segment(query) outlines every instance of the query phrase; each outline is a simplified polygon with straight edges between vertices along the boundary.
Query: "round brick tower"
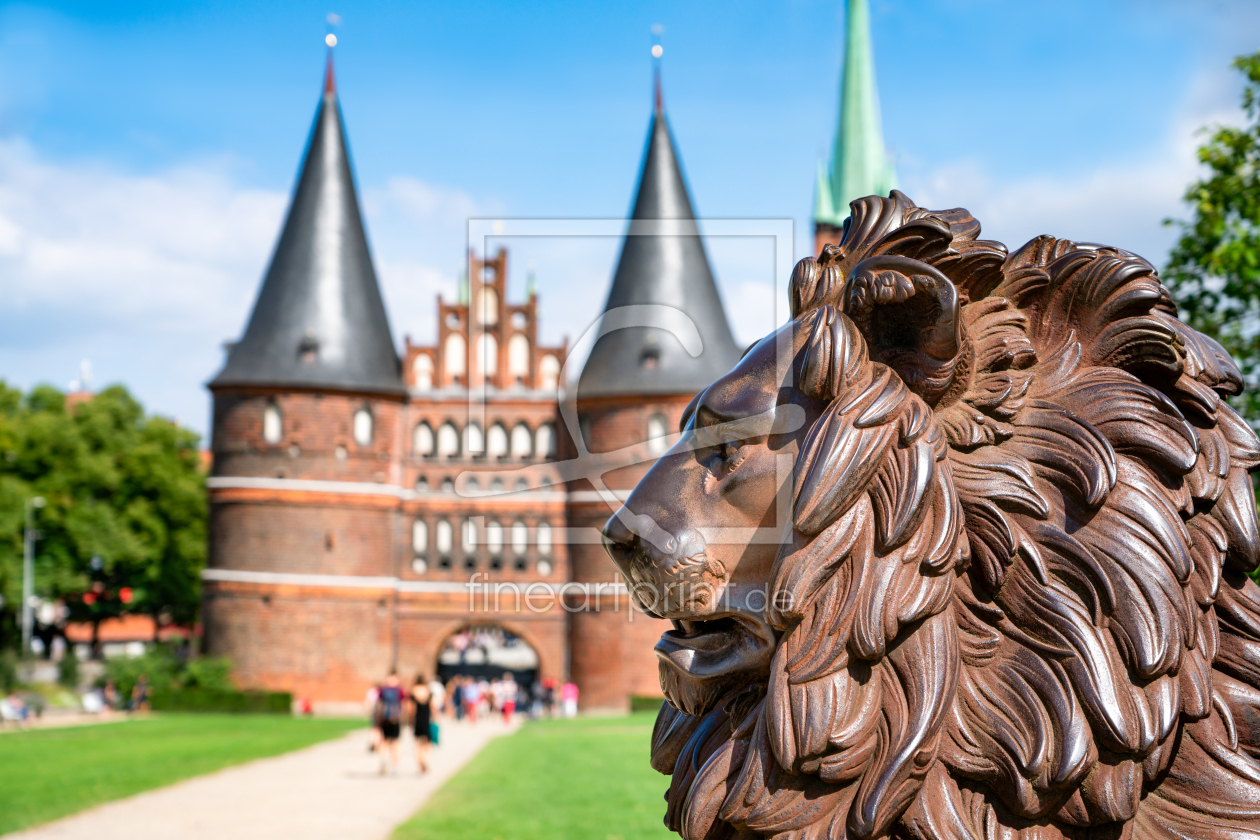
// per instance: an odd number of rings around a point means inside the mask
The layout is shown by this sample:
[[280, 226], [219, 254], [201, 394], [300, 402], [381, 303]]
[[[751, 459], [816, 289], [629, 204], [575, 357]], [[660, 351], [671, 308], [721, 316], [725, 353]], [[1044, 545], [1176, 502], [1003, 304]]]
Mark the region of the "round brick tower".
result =
[[[331, 50], [323, 90], [288, 214], [242, 339], [231, 347], [223, 370], [208, 384], [213, 396], [211, 510], [208, 567], [204, 575], [204, 620], [208, 652], [230, 656], [242, 686], [284, 689], [322, 701], [354, 701], [397, 660], [392, 580], [396, 575], [401, 535], [399, 458], [405, 388], [362, 223], [335, 86]], [[329, 576], [353, 576], [354, 587], [328, 587]]]
[[[604, 489], [584, 481], [570, 484], [569, 521], [575, 533], [596, 533], [649, 467], [672, 444], [682, 412], [696, 393], [724, 374], [739, 360], [740, 352], [733, 339], [712, 274], [662, 102], [658, 72], [654, 108], [630, 223], [605, 307], [601, 331], [580, 375], [575, 402], [579, 428], [570, 431], [568, 458], [580, 455], [580, 443], [610, 470], [601, 476]], [[626, 590], [588, 586], [585, 608], [573, 611], [570, 624], [570, 674], [581, 690], [580, 701], [584, 709], [625, 710], [632, 695], [661, 695], [653, 646], [668, 624], [630, 609]], [[581, 540], [570, 547], [573, 581], [590, 584], [618, 581], [616, 569], [597, 540]], [[699, 333], [700, 354], [694, 355], [683, 345]], [[606, 490], [618, 501], [610, 504]]]

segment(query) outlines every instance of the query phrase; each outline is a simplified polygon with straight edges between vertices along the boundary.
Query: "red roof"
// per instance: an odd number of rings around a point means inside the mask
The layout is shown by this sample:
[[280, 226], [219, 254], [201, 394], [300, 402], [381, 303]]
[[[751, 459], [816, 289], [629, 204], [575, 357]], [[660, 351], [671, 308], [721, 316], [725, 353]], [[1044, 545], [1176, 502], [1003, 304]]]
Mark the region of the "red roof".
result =
[[[100, 623], [99, 640], [103, 643], [113, 643], [139, 641], [148, 643], [154, 639], [154, 622], [151, 617], [140, 615], [128, 615], [118, 618], [108, 619]], [[92, 639], [92, 624], [84, 622], [67, 624], [64, 631], [67, 641], [71, 643], [90, 643]], [[167, 641], [173, 638], [183, 638], [199, 633], [199, 628], [191, 629], [175, 625], [167, 625], [160, 628], [157, 635], [159, 640]]]

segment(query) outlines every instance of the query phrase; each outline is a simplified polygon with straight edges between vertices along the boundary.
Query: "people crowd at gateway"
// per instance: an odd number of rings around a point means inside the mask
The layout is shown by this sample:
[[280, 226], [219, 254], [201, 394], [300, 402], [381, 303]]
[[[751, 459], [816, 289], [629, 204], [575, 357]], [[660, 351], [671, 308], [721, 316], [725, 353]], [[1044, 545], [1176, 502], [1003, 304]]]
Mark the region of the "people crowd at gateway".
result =
[[427, 773], [430, 751], [440, 743], [441, 723], [446, 722], [472, 725], [489, 720], [501, 719], [504, 724], [511, 724], [518, 713], [532, 719], [576, 716], [579, 689], [572, 681], [561, 684], [552, 677], [526, 685], [509, 672], [494, 680], [470, 675], [454, 675], [444, 682], [437, 676], [430, 680], [421, 675], [407, 688], [396, 672], [391, 672], [382, 683], [370, 689], [366, 698], [373, 728], [369, 750], [381, 756], [380, 774], [397, 773], [399, 761], [399, 743], [405, 731], [410, 731], [416, 752], [417, 767], [421, 774]]

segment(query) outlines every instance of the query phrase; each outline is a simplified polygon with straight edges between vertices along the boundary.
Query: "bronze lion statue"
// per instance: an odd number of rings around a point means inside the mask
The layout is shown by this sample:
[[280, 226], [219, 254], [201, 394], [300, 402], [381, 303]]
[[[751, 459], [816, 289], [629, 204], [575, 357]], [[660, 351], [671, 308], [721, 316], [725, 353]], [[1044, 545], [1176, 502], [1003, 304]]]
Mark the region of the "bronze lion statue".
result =
[[791, 322], [753, 347], [733, 370], [697, 396], [685, 413], [680, 440], [647, 474], [605, 529], [605, 543], [642, 609], [673, 622], [656, 647], [666, 699], [652, 739], [652, 766], [670, 776], [665, 824], [689, 840], [743, 837], [962, 840], [1099, 838], [1260, 838], [1260, 589], [1247, 578], [1260, 560], [1256, 505], [1249, 473], [1260, 464], [1260, 440], [1224, 399], [1244, 386], [1237, 368], [1218, 344], [1184, 325], [1151, 263], [1120, 249], [1041, 236], [1014, 252], [979, 237], [980, 225], [966, 210], [928, 211], [897, 192], [853, 202], [842, 243], [796, 265], [790, 284]]

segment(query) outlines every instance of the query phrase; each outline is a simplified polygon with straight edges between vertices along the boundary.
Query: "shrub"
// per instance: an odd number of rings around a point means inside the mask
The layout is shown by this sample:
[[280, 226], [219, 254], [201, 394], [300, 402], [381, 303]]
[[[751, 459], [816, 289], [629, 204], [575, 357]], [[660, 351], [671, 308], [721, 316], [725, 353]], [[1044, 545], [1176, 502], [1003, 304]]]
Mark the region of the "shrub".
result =
[[78, 686], [80, 677], [78, 657], [71, 650], [67, 650], [58, 663], [58, 684], [65, 688], [74, 691]]
[[660, 708], [664, 701], [663, 697], [657, 696], [631, 695], [630, 702], [630, 708], [631, 712], [642, 712], [646, 711], [657, 712]]
[[285, 714], [291, 713], [292, 695], [287, 692], [245, 691], [206, 689], [201, 688], [175, 689], [168, 688], [153, 691], [151, 706], [156, 711], [207, 712]]
[[17, 657], [11, 650], [0, 650], [0, 694], [6, 695], [16, 689], [20, 684], [17, 667]]

